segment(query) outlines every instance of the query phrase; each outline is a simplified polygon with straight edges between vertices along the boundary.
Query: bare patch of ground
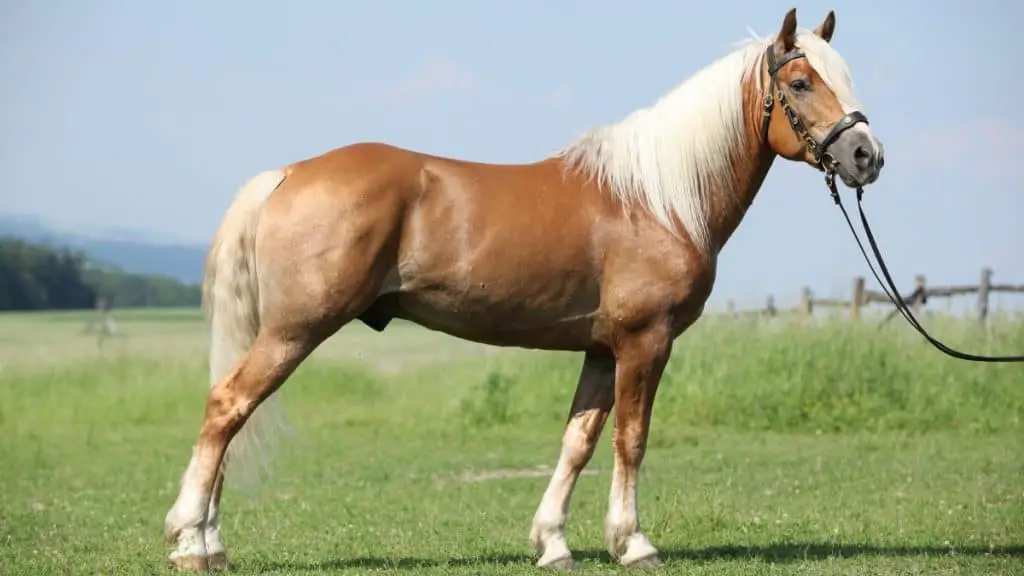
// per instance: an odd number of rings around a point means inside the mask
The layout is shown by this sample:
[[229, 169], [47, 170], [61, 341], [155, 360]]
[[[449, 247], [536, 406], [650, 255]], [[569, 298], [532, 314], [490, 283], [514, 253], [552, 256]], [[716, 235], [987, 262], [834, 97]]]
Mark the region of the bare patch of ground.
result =
[[[522, 469], [508, 468], [503, 468], [487, 470], [474, 470], [466, 471], [458, 476], [459, 480], [467, 483], [516, 478], [550, 477], [553, 472], [553, 468], [544, 465], [540, 465], [535, 467]], [[580, 474], [584, 476], [590, 476], [597, 475], [599, 470], [586, 469]]]

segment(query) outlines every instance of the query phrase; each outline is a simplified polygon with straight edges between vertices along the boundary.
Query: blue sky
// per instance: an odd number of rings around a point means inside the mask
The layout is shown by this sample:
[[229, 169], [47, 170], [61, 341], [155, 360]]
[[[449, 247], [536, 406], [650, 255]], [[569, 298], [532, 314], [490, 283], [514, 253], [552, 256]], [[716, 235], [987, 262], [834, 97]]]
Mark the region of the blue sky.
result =
[[[930, 283], [975, 283], [982, 264], [995, 268], [997, 281], [1024, 283], [1021, 159], [1015, 137], [1024, 132], [1019, 69], [1024, 71], [1024, 52], [1014, 44], [1024, 4], [990, 0], [969, 2], [935, 1], [780, 2], [769, 0], [721, 2], [639, 1], [308, 1], [291, 4], [263, 0], [147, 2], [120, 0], [0, 0], [0, 212], [26, 214], [93, 227], [134, 227], [204, 245], [238, 185], [254, 173], [361, 139], [384, 141], [432, 153], [492, 162], [523, 162], [541, 158], [589, 127], [615, 120], [652, 101], [747, 36], [747, 25], [762, 35], [776, 32], [787, 9], [796, 6], [801, 25], [815, 27], [831, 6], [838, 13], [834, 45], [846, 59], [874, 130], [886, 145], [887, 164], [881, 178], [867, 193], [867, 211], [898, 282], [909, 287], [915, 273], [926, 273]], [[794, 303], [803, 284], [823, 295], [847, 295], [851, 276], [869, 273], [817, 173], [805, 166], [777, 162], [750, 212], [722, 254], [713, 307], [730, 297], [743, 305], [759, 305], [770, 292], [783, 304]]]

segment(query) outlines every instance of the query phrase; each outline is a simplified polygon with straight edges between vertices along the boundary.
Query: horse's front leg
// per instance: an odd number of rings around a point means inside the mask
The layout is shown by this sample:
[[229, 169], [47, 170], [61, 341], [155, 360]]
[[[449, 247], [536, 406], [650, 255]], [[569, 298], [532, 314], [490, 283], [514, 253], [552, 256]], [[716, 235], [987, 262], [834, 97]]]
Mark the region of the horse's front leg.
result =
[[534, 516], [530, 538], [535, 550], [541, 555], [536, 565], [566, 570], [577, 567], [565, 538], [565, 526], [572, 494], [580, 474], [592, 457], [596, 444], [613, 404], [615, 364], [610, 354], [586, 353], [583, 365], [563, 435], [561, 453], [548, 485]]
[[656, 549], [641, 532], [637, 499], [639, 470], [645, 453], [655, 395], [665, 366], [671, 351], [672, 340], [668, 330], [648, 329], [641, 333], [628, 333], [618, 339], [616, 351], [614, 441], [614, 463], [605, 528], [606, 544], [611, 555], [625, 566], [657, 566], [663, 564]]

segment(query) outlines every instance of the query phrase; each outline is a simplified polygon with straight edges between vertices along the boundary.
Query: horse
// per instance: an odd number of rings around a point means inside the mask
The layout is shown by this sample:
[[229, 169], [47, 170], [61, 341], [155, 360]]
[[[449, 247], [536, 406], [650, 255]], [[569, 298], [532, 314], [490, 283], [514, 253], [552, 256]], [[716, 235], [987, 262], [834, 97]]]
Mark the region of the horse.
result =
[[490, 164], [423, 153], [379, 142], [357, 142], [253, 176], [237, 190], [211, 241], [203, 270], [203, 311], [210, 334], [209, 385], [203, 420], [174, 503], [164, 520], [172, 567], [185, 572], [226, 569], [227, 555], [221, 532], [220, 500], [225, 474], [265, 456], [257, 447], [273, 437], [284, 421], [276, 392], [306, 356], [343, 326], [357, 320], [382, 333], [395, 317], [458, 338], [497, 346], [581, 353], [582, 366], [561, 439], [561, 453], [533, 517], [529, 538], [539, 566], [569, 570], [577, 564], [564, 537], [571, 494], [614, 407], [614, 464], [604, 528], [605, 544], [614, 561], [626, 566], [662, 565], [658, 551], [641, 530], [638, 512], [638, 474], [644, 457], [656, 392], [675, 339], [701, 317], [715, 281], [717, 257], [751, 205], [776, 157], [804, 163], [855, 188], [876, 182], [884, 163], [884, 151], [855, 99], [848, 66], [831, 45], [835, 27], [834, 10], [813, 30], [799, 27], [792, 8], [773, 37], [747, 39], [645, 108], [588, 132], [535, 163]]

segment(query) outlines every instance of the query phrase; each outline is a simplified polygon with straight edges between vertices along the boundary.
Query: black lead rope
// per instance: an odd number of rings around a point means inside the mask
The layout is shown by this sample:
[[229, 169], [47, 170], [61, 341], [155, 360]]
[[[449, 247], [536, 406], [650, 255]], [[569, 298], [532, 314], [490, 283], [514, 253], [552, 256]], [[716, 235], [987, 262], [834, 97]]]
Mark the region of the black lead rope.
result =
[[862, 202], [863, 188], [858, 186], [856, 192], [859, 213], [864, 231], [886, 283], [882, 281], [871, 262], [842, 202], [834, 181], [835, 173], [830, 171], [826, 173], [826, 182], [829, 188], [833, 199], [841, 211], [872, 273], [887, 295], [910, 325], [916, 329], [923, 337], [939, 350], [952, 357], [970, 361], [1000, 363], [1011, 363], [1024, 362], [1024, 356], [985, 356], [970, 354], [958, 351], [949, 347], [928, 334], [910, 311], [909, 307], [900, 295], [885, 264], [864, 212]]

